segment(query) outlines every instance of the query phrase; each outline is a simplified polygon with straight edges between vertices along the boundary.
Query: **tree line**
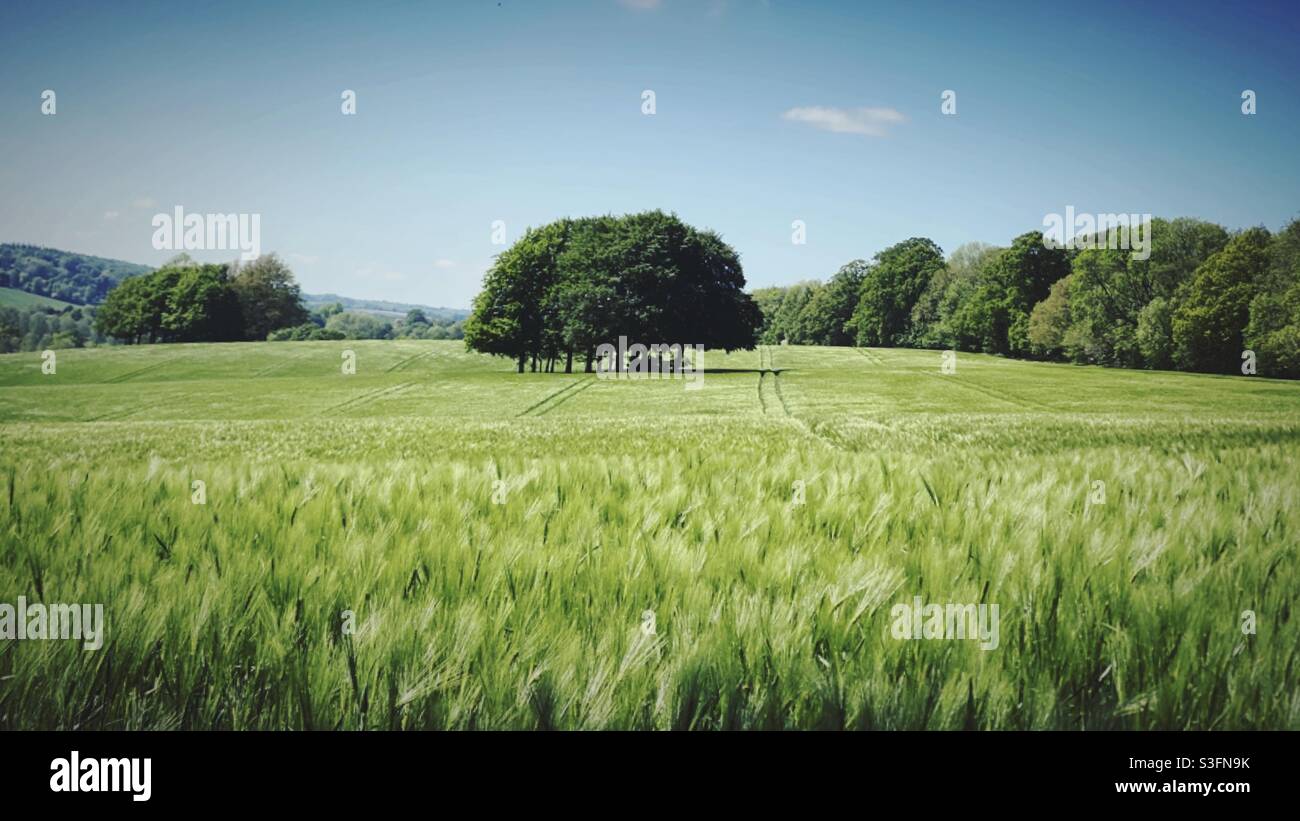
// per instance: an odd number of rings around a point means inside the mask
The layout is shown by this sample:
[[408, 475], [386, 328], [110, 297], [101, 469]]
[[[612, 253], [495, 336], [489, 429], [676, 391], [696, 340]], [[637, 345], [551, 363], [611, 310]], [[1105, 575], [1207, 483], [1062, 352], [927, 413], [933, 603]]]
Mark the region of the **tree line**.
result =
[[168, 342], [213, 342], [266, 339], [272, 331], [305, 323], [310, 318], [291, 270], [274, 254], [262, 256], [248, 264], [198, 264], [184, 254], [155, 271], [127, 278], [110, 291], [94, 317], [99, 332], [130, 344]]
[[402, 317], [390, 320], [366, 310], [345, 310], [341, 302], [332, 302], [312, 311], [309, 322], [275, 331], [267, 337], [269, 341], [296, 341], [326, 339], [463, 339], [463, 321], [445, 316], [430, 316], [422, 308], [411, 308]]
[[109, 343], [110, 339], [99, 333], [94, 326], [94, 308], [90, 306], [70, 306], [60, 309], [41, 306], [0, 306], [0, 353], [9, 353], [86, 347]]
[[767, 344], [845, 345], [950, 349], [1038, 359], [1134, 368], [1171, 369], [1218, 373], [1240, 373], [1245, 350], [1252, 351], [1260, 375], [1300, 378], [1300, 219], [1274, 234], [1261, 227], [1231, 233], [1219, 225], [1191, 218], [1157, 219], [1151, 221], [1149, 258], [1143, 259], [1113, 244], [1108, 230], [1073, 248], [1049, 247], [1040, 231], [1022, 234], [1004, 248], [969, 242], [948, 256], [929, 238], [910, 238], [880, 252], [870, 261], [850, 261], [825, 283], [812, 281], [754, 291], [764, 319], [760, 340]]
[[582, 360], [585, 371], [592, 371], [597, 346], [624, 337], [643, 344], [696, 345], [725, 350], [753, 348], [762, 325], [762, 315], [754, 299], [744, 291], [745, 281], [738, 255], [716, 233], [691, 227], [673, 215], [658, 210], [626, 215], [563, 219], [530, 230], [494, 260], [463, 329], [469, 349], [515, 359], [519, 373], [530, 366], [533, 371], [573, 370], [575, 358]]

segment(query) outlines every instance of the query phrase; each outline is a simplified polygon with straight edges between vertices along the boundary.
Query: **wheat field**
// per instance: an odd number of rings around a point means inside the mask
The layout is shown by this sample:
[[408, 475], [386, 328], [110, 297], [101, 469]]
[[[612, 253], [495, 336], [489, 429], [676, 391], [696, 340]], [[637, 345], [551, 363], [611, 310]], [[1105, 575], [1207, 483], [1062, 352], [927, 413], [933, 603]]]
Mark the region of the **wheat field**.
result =
[[[58, 351], [56, 373], [43, 374], [39, 354], [0, 355], [0, 601], [103, 603], [104, 646], [88, 651], [78, 641], [0, 639], [0, 727], [64, 729], [1191, 729], [1300, 729], [1300, 623], [1291, 610], [1300, 590], [1300, 386], [1279, 381], [1035, 364], [962, 353], [946, 375], [938, 351], [781, 347], [709, 356], [700, 390], [676, 381], [612, 381], [585, 374], [514, 374], [513, 363], [466, 352], [459, 342], [343, 341], [123, 347]], [[897, 637], [891, 610], [915, 600], [999, 606], [999, 642]], [[356, 374], [341, 372], [346, 350], [355, 354]]]

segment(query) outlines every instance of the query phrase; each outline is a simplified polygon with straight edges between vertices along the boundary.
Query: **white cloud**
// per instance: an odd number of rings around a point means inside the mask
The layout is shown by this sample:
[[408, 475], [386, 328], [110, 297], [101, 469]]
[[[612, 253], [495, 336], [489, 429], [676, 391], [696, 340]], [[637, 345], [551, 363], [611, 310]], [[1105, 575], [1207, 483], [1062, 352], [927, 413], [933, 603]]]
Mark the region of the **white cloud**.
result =
[[817, 106], [791, 108], [782, 114], [782, 118], [789, 121], [804, 123], [826, 131], [880, 137], [886, 136], [889, 128], [906, 120], [905, 116], [893, 108], [867, 108], [845, 109]]
[[112, 220], [116, 219], [119, 215], [119, 211], [106, 211], [104, 214], [104, 220]]
[[619, 0], [619, 3], [626, 8], [638, 10], [652, 10], [660, 8], [662, 4], [661, 0]]
[[319, 261], [319, 257], [314, 255], [309, 255], [297, 253], [291, 253], [287, 255], [291, 261], [306, 265], [314, 265]]
[[453, 260], [447, 259], [436, 259], [433, 264], [435, 268], [443, 269], [447, 269], [455, 267], [457, 263]]
[[156, 201], [150, 197], [144, 197], [134, 200], [132, 206], [139, 209], [146, 209], [155, 208], [157, 205]]

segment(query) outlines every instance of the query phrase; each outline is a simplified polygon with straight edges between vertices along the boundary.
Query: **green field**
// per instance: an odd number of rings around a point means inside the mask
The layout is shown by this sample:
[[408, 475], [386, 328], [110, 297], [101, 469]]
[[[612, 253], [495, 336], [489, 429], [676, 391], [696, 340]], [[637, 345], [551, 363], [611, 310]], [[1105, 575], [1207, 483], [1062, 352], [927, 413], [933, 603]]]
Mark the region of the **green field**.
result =
[[[1300, 383], [1038, 364], [963, 354], [945, 376], [938, 351], [783, 347], [709, 356], [701, 390], [673, 381], [605, 381], [586, 374], [514, 374], [513, 363], [465, 352], [460, 342], [343, 342], [123, 347], [59, 351], [56, 374], [42, 375], [39, 353], [0, 355], [0, 600], [104, 604], [105, 646], [90, 652], [74, 641], [0, 640], [0, 728], [1300, 728], [1300, 557]], [[891, 634], [893, 604], [924, 602], [998, 604], [1001, 642], [987, 651], [970, 639], [901, 640]], [[356, 351], [356, 375], [340, 372], [343, 350]], [[194, 481], [204, 482], [205, 504], [194, 504]]]
[[18, 289], [5, 287], [0, 287], [0, 307], [33, 308], [31, 307], [48, 308], [59, 310], [75, 306], [70, 303]]

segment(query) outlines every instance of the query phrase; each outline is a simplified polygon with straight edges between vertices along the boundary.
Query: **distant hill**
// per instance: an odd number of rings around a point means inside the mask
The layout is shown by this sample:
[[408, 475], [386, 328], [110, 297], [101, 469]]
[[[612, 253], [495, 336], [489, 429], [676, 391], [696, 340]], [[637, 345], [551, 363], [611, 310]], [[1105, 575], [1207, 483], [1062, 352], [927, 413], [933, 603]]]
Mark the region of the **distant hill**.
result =
[[48, 308], [58, 311], [71, 307], [76, 307], [73, 304], [9, 287], [0, 287], [0, 307], [12, 307], [25, 309], [30, 308]]
[[338, 302], [345, 310], [370, 313], [390, 318], [405, 316], [408, 311], [418, 308], [423, 311], [430, 320], [449, 321], [461, 320], [469, 316], [469, 311], [465, 309], [439, 307], [417, 304], [400, 303], [380, 300], [367, 300], [345, 297], [334, 294], [307, 294], [303, 293], [303, 302], [311, 311], [326, 305]]
[[[97, 304], [103, 301], [109, 291], [122, 279], [152, 271], [150, 266], [27, 244], [1, 243], [0, 248], [0, 304], [16, 307], [64, 307], [68, 304], [78, 305]], [[303, 302], [312, 310], [337, 302], [347, 310], [375, 314], [389, 319], [403, 316], [414, 307], [423, 310], [430, 320], [449, 322], [467, 318], [469, 310], [375, 300], [359, 299], [332, 294], [303, 294]]]
[[72, 304], [96, 304], [103, 301], [109, 290], [124, 278], [149, 272], [151, 267], [127, 262], [24, 244], [0, 244], [0, 287], [6, 287]]

